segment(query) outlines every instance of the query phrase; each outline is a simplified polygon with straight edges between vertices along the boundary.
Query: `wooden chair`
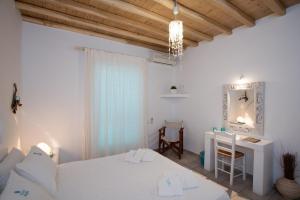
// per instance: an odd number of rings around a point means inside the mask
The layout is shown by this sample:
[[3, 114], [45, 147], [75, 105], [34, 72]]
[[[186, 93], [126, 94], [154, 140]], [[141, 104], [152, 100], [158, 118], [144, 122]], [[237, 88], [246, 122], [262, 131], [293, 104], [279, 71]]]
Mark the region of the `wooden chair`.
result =
[[[230, 185], [233, 185], [233, 179], [238, 176], [243, 175], [243, 180], [247, 179], [246, 178], [245, 165], [245, 157], [244, 153], [237, 151], [235, 151], [236, 140], [236, 136], [234, 133], [220, 132], [214, 132], [215, 154], [215, 177], [218, 178], [218, 171], [221, 171], [229, 174], [230, 176]], [[234, 169], [238, 169], [242, 171], [243, 172], [235, 175], [234, 174]], [[235, 161], [238, 161], [236, 160], [242, 161], [242, 165], [236, 165]], [[230, 171], [226, 171], [224, 167], [225, 165], [230, 167]], [[218, 163], [221, 163], [221, 167], [219, 167]]]
[[[180, 160], [181, 158], [181, 154], [183, 154], [183, 129], [184, 131], [183, 125], [183, 121], [177, 122], [171, 122], [165, 121], [165, 125], [161, 128], [159, 130], [159, 152], [162, 153], [163, 153], [170, 149], [176, 153], [178, 156]], [[167, 133], [167, 129], [171, 131], [169, 131]], [[174, 134], [176, 135], [171, 135]], [[174, 137], [169, 137], [172, 136]]]

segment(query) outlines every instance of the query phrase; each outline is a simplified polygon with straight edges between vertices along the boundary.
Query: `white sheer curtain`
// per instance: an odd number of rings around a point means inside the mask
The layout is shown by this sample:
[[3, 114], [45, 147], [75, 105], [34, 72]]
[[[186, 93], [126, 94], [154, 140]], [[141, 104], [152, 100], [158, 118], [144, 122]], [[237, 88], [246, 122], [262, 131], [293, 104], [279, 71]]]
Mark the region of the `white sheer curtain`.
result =
[[146, 120], [145, 116], [146, 110], [146, 94], [145, 90], [146, 86], [146, 60], [138, 57], [106, 52], [93, 49], [85, 49], [86, 67], [86, 112], [85, 114], [86, 124], [84, 136], [84, 155], [85, 159], [111, 155], [127, 151], [134, 148], [143, 147], [147, 146]]

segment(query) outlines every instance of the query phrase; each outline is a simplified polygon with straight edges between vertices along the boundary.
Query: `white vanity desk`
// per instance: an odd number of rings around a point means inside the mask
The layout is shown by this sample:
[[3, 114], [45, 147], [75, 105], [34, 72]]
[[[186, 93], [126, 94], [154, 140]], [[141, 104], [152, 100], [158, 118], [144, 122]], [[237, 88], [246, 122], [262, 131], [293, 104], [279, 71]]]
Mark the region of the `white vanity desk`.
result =
[[[250, 149], [254, 151], [253, 166], [253, 192], [259, 195], [264, 195], [268, 193], [272, 189], [273, 181], [272, 172], [273, 174], [273, 165], [272, 167], [273, 159], [273, 142], [262, 138], [260, 142], [254, 143], [248, 141], [242, 140], [248, 136], [241, 135], [237, 135], [236, 145], [240, 147]], [[206, 132], [205, 135], [205, 166], [204, 166], [206, 170], [210, 171], [214, 170], [215, 165], [214, 160], [214, 132]]]

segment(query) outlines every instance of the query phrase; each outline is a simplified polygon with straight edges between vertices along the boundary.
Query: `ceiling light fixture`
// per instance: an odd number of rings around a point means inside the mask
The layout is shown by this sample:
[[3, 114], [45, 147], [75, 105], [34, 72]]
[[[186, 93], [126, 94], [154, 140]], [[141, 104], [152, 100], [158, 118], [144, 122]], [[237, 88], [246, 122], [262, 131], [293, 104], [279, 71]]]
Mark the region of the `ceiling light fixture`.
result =
[[175, 57], [179, 57], [182, 56], [183, 52], [183, 22], [179, 20], [176, 20], [176, 17], [179, 12], [179, 8], [177, 2], [177, 0], [174, 0], [174, 6], [173, 11], [174, 17], [175, 19], [170, 22], [169, 25], [169, 54], [171, 54]]

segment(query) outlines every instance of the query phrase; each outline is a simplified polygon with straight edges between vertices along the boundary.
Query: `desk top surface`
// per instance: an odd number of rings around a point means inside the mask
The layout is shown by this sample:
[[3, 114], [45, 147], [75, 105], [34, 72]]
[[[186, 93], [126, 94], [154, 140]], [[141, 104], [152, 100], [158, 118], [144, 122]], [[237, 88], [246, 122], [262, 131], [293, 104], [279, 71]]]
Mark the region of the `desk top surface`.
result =
[[[258, 138], [258, 139], [262, 140], [256, 143], [255, 143], [245, 140], [245, 138], [250, 137], [256, 138], [254, 137], [256, 136], [249, 136], [240, 134], [236, 134], [236, 145], [247, 147], [252, 149], [258, 147], [263, 147], [269, 145], [270, 145], [274, 142], [273, 141], [266, 139], [262, 138]], [[206, 132], [205, 134], [208, 136], [212, 138], [214, 135], [214, 133], [210, 131]]]

